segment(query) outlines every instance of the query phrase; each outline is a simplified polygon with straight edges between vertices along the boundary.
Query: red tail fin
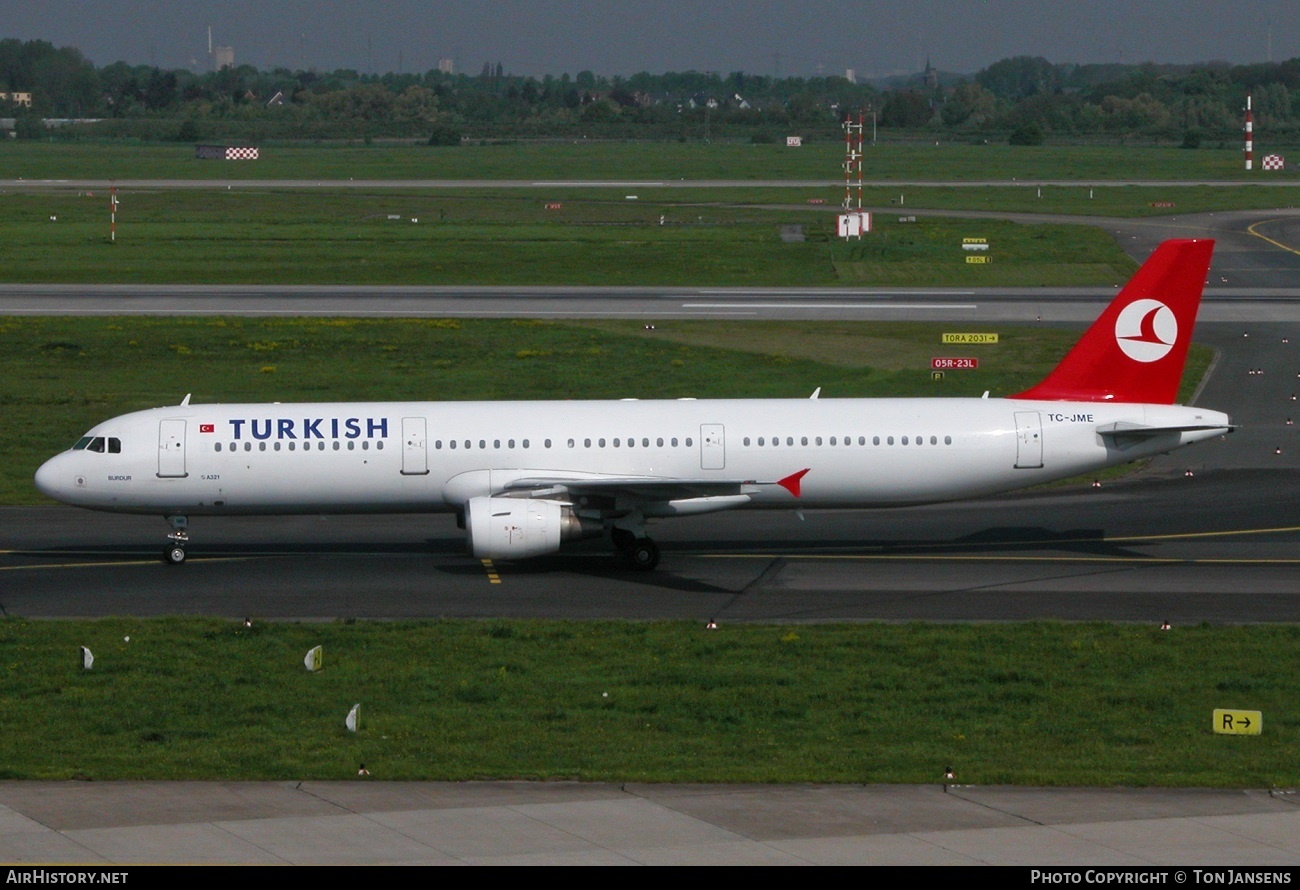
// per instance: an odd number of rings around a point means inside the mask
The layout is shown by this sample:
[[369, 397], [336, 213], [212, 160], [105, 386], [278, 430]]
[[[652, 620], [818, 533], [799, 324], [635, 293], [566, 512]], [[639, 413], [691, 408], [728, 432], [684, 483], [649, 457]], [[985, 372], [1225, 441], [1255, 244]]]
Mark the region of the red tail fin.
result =
[[1041, 383], [1011, 398], [1031, 400], [1104, 401], [1173, 404], [1181, 378], [1214, 245], [1213, 240], [1173, 240], [1162, 243], [1113, 301], [1051, 373]]

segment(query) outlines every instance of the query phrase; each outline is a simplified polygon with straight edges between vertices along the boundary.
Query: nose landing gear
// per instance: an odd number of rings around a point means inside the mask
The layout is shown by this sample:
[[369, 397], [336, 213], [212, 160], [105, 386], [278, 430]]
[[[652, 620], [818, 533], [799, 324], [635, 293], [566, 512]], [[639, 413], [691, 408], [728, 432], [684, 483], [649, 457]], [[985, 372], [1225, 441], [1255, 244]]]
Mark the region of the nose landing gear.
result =
[[186, 516], [167, 516], [173, 530], [167, 537], [171, 543], [163, 550], [162, 559], [165, 564], [172, 565], [179, 565], [185, 562], [187, 556], [186, 545], [190, 539], [187, 530], [188, 521]]

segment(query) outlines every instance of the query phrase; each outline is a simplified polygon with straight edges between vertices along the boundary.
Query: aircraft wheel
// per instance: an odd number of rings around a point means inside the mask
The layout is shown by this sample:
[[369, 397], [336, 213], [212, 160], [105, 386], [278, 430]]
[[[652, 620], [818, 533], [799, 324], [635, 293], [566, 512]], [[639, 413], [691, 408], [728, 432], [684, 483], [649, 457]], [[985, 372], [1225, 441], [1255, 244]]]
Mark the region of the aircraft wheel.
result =
[[628, 557], [633, 567], [639, 570], [648, 571], [655, 569], [660, 562], [660, 551], [654, 541], [648, 538], [640, 538], [635, 541], [628, 551]]
[[187, 555], [185, 548], [180, 546], [173, 545], [164, 549], [163, 556], [163, 560], [166, 564], [173, 565], [179, 565], [185, 562]]

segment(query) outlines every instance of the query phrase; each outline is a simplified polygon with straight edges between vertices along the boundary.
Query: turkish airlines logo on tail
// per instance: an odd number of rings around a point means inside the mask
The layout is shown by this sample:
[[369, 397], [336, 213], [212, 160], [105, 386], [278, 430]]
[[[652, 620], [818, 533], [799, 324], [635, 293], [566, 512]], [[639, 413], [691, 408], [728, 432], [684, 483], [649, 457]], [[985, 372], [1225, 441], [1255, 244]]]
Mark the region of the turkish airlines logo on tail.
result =
[[1156, 299], [1139, 299], [1131, 303], [1120, 312], [1115, 324], [1115, 336], [1118, 345], [1128, 357], [1138, 362], [1147, 363], [1158, 361], [1170, 352], [1177, 338], [1178, 326], [1176, 316], [1168, 306]]

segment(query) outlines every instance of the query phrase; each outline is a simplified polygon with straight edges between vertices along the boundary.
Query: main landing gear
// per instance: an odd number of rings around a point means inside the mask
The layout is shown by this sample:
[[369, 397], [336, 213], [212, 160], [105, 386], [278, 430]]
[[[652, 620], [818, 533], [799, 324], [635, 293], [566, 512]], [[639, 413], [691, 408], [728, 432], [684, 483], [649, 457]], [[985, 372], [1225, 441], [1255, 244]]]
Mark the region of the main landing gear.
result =
[[649, 571], [656, 568], [660, 560], [660, 552], [656, 543], [649, 537], [636, 535], [633, 531], [618, 527], [611, 529], [611, 537], [616, 548], [634, 569]]
[[189, 540], [187, 529], [188, 520], [186, 516], [178, 516], [174, 515], [167, 518], [171, 525], [173, 530], [167, 537], [171, 543], [163, 549], [162, 558], [164, 563], [170, 565], [179, 565], [185, 562], [187, 555], [185, 547]]

